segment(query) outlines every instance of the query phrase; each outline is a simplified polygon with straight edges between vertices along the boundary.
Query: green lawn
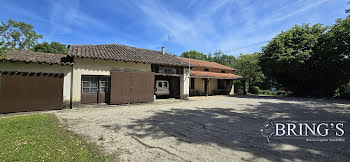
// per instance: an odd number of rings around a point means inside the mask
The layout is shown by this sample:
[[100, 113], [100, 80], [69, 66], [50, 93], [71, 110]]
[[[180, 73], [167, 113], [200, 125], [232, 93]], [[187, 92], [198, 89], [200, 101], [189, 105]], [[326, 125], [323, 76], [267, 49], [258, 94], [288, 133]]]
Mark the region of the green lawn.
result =
[[95, 144], [86, 142], [83, 137], [74, 134], [66, 130], [60, 126], [54, 114], [40, 114], [38, 115], [30, 115], [4, 118], [0, 119], [0, 161], [105, 161], [109, 161], [112, 156], [103, 155]]

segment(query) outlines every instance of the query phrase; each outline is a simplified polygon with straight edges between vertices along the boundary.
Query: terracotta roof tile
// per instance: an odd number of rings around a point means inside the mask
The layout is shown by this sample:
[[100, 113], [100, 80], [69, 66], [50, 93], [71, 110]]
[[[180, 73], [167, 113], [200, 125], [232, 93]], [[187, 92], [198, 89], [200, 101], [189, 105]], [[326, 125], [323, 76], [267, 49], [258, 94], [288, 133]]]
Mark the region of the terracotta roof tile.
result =
[[214, 78], [231, 79], [243, 79], [244, 77], [237, 75], [236, 75], [229, 73], [217, 73], [213, 72], [199, 71], [190, 71], [190, 75], [193, 76], [203, 77]]
[[224, 65], [213, 62], [210, 62], [201, 60], [191, 59], [179, 57], [179, 59], [180, 59], [188, 63], [190, 62], [191, 66], [207, 67], [212, 68], [222, 69], [229, 70], [236, 70], [232, 68]]
[[140, 62], [145, 63], [165, 65], [180, 66], [184, 67], [188, 64], [174, 56], [167, 54], [163, 54], [159, 51], [145, 49], [114, 44], [107, 44], [105, 45], [70, 45], [68, 48], [68, 54], [72, 56], [84, 58], [94, 58], [99, 59], [112, 60], [132, 62]]
[[18, 62], [35, 63], [52, 64], [69, 65], [73, 65], [72, 58], [69, 56], [61, 54], [44, 53], [27, 51], [12, 51], [8, 52], [5, 58], [0, 59], [0, 61], [7, 61]]

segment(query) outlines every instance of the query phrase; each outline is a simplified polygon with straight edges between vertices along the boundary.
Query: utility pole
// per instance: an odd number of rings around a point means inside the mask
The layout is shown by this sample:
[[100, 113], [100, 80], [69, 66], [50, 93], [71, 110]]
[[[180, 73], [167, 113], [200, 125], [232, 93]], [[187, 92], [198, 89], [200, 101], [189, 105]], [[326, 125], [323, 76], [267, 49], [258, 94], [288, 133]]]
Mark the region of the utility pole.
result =
[[171, 54], [170, 49], [170, 34], [168, 34], [168, 46], [169, 54]]

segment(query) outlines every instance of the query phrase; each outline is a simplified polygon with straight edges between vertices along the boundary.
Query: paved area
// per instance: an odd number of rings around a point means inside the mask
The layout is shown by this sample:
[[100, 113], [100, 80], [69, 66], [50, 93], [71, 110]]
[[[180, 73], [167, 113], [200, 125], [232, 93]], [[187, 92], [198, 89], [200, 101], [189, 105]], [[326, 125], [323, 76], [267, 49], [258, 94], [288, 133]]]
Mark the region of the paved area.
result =
[[[165, 101], [148, 104], [142, 104], [123, 106], [101, 106], [97, 108], [84, 108], [69, 110], [57, 111], [56, 115], [66, 124], [68, 128], [79, 134], [85, 135], [92, 141], [96, 142], [108, 153], [118, 153], [121, 161], [350, 161], [350, 145], [348, 141], [342, 142], [306, 142], [305, 140], [279, 139], [272, 138], [270, 145], [260, 133], [260, 129], [269, 117], [275, 120], [344, 120], [350, 124], [350, 102], [338, 100], [309, 99], [301, 98], [261, 97], [238, 97], [214, 96], [212, 97], [195, 97], [188, 101]], [[350, 133], [349, 126], [345, 124], [345, 138], [350, 141]]]

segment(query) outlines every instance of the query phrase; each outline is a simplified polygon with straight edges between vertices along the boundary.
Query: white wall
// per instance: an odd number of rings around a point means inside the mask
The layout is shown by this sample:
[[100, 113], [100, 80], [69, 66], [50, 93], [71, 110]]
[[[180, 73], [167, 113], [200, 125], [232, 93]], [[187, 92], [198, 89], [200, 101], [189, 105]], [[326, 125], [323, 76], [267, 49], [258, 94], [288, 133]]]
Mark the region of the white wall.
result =
[[184, 68], [184, 73], [180, 78], [180, 97], [181, 99], [185, 99], [185, 100], [189, 99], [189, 89], [190, 79], [189, 70], [188, 68]]
[[71, 76], [72, 66], [65, 65], [65, 66], [55, 64], [51, 65], [47, 64], [27, 63], [19, 62], [0, 62], [0, 71], [4, 71], [25, 72], [32, 72], [53, 73], [63, 73], [64, 75], [63, 95], [64, 103], [64, 107], [69, 107], [70, 101], [70, 96], [71, 80]]
[[107, 60], [96, 59], [84, 58], [74, 58], [73, 79], [72, 99], [73, 103], [75, 106], [80, 104], [81, 96], [81, 76], [84, 75], [110, 75], [111, 70], [112, 71], [129, 70], [145, 72], [151, 72], [151, 64], [138, 63], [128, 62], [119, 61]]

